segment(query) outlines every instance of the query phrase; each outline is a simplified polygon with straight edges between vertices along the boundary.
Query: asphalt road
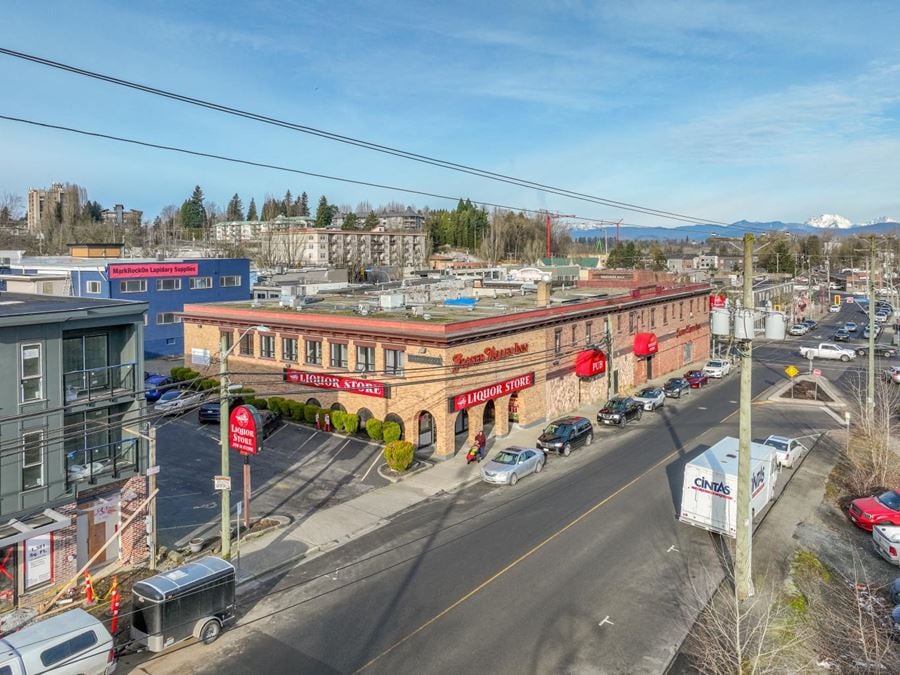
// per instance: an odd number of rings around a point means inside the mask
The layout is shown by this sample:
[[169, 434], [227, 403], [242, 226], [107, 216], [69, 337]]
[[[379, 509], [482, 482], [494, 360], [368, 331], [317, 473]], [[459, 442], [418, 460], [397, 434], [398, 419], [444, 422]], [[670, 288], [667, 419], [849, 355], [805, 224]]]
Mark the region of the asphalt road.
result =
[[[380, 455], [380, 447], [361, 439], [326, 433], [298, 424], [284, 423], [264, 442], [264, 452], [251, 459], [251, 479], [252, 489], [251, 512], [254, 517], [278, 514], [301, 518], [315, 510], [345, 501], [387, 483], [371, 465]], [[162, 468], [158, 478], [160, 493], [158, 498], [159, 540], [164, 545], [182, 544], [191, 538], [217, 535], [220, 519], [220, 496], [213, 488], [212, 477], [220, 473], [219, 426], [214, 424], [199, 425], [195, 411], [180, 417], [163, 419], [157, 426], [157, 462]], [[243, 457], [232, 451], [229, 466], [232, 479], [231, 503], [233, 509], [242, 498], [243, 480]]]
[[[292, 570], [241, 603], [242, 620], [213, 646], [191, 645], [140, 664], [141, 672], [320, 673], [366, 671], [392, 673], [660, 672], [674, 652], [691, 621], [722, 574], [720, 541], [705, 532], [676, 522], [684, 462], [726, 434], [737, 435], [738, 376], [733, 375], [680, 402], [674, 402], [627, 429], [598, 428], [593, 445], [565, 458], [551, 457], [544, 472], [508, 489], [479, 485], [433, 499], [402, 514], [387, 527]], [[830, 418], [816, 410], [768, 404], [754, 405], [754, 439], [776, 432], [805, 435], [836, 426]], [[755, 394], [782, 378], [777, 365], [769, 362], [754, 369]]]

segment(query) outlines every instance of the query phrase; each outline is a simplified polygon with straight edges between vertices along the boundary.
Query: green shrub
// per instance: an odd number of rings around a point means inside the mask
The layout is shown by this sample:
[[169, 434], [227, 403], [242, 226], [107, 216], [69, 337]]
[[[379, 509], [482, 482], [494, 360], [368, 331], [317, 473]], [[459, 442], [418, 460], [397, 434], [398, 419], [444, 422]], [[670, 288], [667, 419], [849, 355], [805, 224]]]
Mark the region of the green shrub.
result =
[[383, 426], [381, 421], [375, 418], [371, 418], [366, 421], [365, 429], [370, 439], [377, 441], [383, 440]]
[[330, 414], [331, 416], [331, 423], [334, 430], [339, 431], [343, 430], [344, 420], [346, 416], [346, 413], [340, 410], [332, 410]]
[[346, 433], [351, 434], [355, 434], [359, 428], [359, 416], [351, 413], [345, 413], [343, 421], [343, 428]]
[[255, 389], [248, 387], [241, 387], [236, 393], [246, 396], [246, 395], [255, 393]]
[[292, 400], [287, 400], [282, 405], [283, 410], [286, 409], [289, 416], [292, 420], [299, 421], [305, 421], [305, 404]]
[[217, 380], [210, 378], [205, 378], [196, 382], [196, 388], [202, 391], [206, 391], [216, 389], [219, 387], [219, 383]]
[[401, 428], [399, 424], [392, 421], [388, 421], [383, 424], [383, 438], [386, 443], [390, 443], [399, 441], [402, 434]]
[[170, 371], [170, 375], [175, 381], [180, 382], [184, 380], [184, 374], [188, 369], [182, 366], [173, 367]]
[[314, 424], [315, 420], [316, 414], [318, 410], [315, 406], [311, 405], [304, 405], [304, 419], [306, 423], [310, 424]]
[[414, 448], [412, 442], [396, 440], [386, 444], [383, 451], [384, 457], [389, 467], [395, 471], [399, 472], [403, 472], [409, 469], [412, 464], [414, 456]]
[[252, 404], [259, 410], [266, 410], [268, 407], [268, 403], [266, 399], [260, 398], [254, 398]]
[[282, 401], [284, 400], [277, 397], [271, 397], [267, 399], [268, 405], [268, 409], [274, 412], [278, 413], [283, 414]]

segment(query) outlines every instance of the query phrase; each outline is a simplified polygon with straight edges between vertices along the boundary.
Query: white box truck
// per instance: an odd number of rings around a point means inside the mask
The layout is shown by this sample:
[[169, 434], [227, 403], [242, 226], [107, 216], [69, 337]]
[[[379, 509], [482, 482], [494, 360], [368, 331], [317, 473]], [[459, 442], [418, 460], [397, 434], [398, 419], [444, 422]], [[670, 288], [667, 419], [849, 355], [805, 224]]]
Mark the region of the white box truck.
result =
[[[685, 466], [683, 487], [679, 521], [732, 537], [736, 537], [737, 507], [738, 439], [726, 436]], [[751, 443], [751, 512], [753, 519], [775, 495], [774, 489], [778, 474], [775, 448], [757, 443]]]

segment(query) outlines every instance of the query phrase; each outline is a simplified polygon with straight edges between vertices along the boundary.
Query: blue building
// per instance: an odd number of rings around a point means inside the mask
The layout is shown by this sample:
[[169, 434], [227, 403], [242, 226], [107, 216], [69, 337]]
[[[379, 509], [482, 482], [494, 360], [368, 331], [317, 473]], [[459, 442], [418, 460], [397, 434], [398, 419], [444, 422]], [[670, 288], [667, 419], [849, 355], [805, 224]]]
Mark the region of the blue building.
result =
[[[184, 354], [183, 330], [178, 314], [186, 304], [247, 300], [251, 298], [250, 260], [246, 259], [224, 258], [135, 259], [119, 257], [122, 249], [115, 245], [71, 245], [70, 250], [74, 255], [56, 257], [18, 256], [3, 261], [2, 272], [24, 275], [69, 275], [62, 294], [86, 298], [128, 300], [148, 303], [144, 332], [144, 358]], [[117, 257], [99, 257], [98, 253], [113, 253]]]

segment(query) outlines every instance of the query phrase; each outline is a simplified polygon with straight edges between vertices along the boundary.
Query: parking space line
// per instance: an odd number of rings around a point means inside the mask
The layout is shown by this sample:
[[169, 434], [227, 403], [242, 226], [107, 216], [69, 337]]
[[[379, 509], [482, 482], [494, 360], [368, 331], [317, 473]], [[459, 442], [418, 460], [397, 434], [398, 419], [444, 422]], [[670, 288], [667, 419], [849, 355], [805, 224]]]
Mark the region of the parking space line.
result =
[[363, 483], [371, 471], [381, 459], [381, 453], [377, 453], [375, 458], [365, 473], [360, 480]]

